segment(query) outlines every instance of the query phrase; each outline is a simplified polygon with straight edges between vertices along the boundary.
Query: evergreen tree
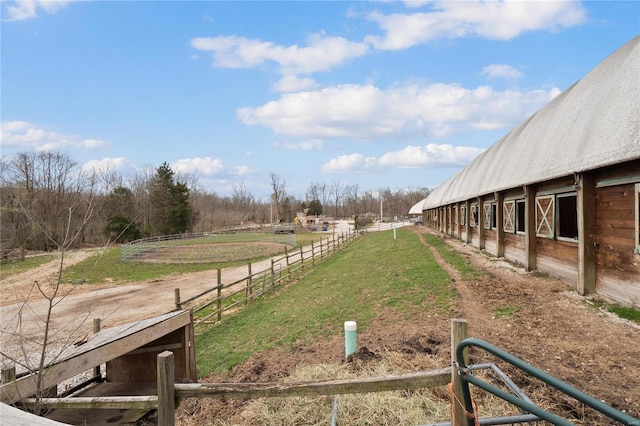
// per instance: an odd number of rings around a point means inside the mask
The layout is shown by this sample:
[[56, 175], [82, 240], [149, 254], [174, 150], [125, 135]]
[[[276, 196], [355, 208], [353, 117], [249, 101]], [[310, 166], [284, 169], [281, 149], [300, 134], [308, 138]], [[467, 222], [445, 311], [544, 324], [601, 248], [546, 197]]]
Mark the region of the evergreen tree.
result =
[[152, 211], [150, 217], [152, 231], [154, 235], [169, 235], [183, 233], [189, 229], [190, 225], [191, 209], [189, 203], [189, 190], [185, 183], [177, 182], [174, 181], [174, 172], [166, 162], [156, 169], [156, 175], [152, 178], [151, 187], [150, 202]]

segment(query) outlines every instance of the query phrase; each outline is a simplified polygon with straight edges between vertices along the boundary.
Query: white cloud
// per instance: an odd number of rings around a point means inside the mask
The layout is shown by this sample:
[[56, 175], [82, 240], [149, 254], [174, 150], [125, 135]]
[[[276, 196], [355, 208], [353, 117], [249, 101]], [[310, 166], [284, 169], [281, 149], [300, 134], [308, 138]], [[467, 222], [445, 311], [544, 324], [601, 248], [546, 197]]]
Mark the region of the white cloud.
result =
[[522, 78], [524, 75], [521, 71], [509, 65], [503, 64], [490, 64], [492, 65], [484, 66], [482, 74], [487, 75], [490, 80], [495, 78], [518, 79]]
[[475, 147], [455, 146], [448, 144], [428, 144], [423, 146], [408, 146], [399, 151], [388, 152], [379, 157], [365, 157], [360, 154], [352, 154], [339, 156], [322, 165], [322, 171], [326, 173], [371, 171], [390, 167], [401, 168], [443, 167], [457, 166], [467, 164], [484, 150]]
[[330, 160], [329, 162], [322, 165], [321, 168], [322, 172], [327, 173], [331, 173], [353, 171], [365, 171], [374, 169], [378, 167], [378, 160], [374, 157], [366, 157], [360, 154], [350, 154], [348, 155], [342, 155]]
[[308, 78], [300, 78], [296, 76], [292, 75], [288, 75], [279, 80], [273, 87], [273, 90], [279, 92], [295, 92], [315, 89], [319, 86], [314, 79]]
[[3, 21], [19, 21], [26, 20], [37, 17], [39, 9], [41, 9], [49, 13], [54, 13], [63, 8], [68, 4], [78, 0], [20, 0], [13, 2], [6, 6], [6, 14], [7, 18]]
[[24, 121], [6, 121], [1, 123], [1, 135], [0, 142], [2, 146], [11, 146], [23, 150], [48, 151], [66, 148], [75, 148], [96, 149], [108, 145], [108, 143], [102, 140], [93, 138], [85, 139], [77, 135], [69, 134], [64, 134], [45, 129], [35, 124]]
[[442, 38], [457, 38], [471, 36], [476, 36], [499, 40], [509, 40], [526, 32], [543, 30], [554, 31], [559, 28], [577, 25], [586, 22], [586, 11], [578, 1], [556, 1], [550, 2], [528, 1], [502, 1], [490, 0], [480, 2], [460, 1], [430, 2], [431, 10], [427, 12], [408, 14], [395, 14], [385, 15], [376, 11], [368, 15], [369, 20], [376, 22], [386, 33], [382, 36], [366, 36], [365, 41], [372, 44], [378, 50], [398, 50]]
[[392, 166], [402, 168], [412, 168], [432, 166], [439, 167], [457, 166], [466, 164], [482, 152], [484, 150], [475, 147], [455, 146], [448, 144], [430, 144], [423, 146], [407, 146], [403, 150], [394, 152], [389, 152], [380, 157], [378, 161], [381, 166]]
[[135, 168], [131, 162], [124, 157], [117, 157], [113, 158], [109, 157], [104, 158], [99, 160], [91, 160], [87, 162], [82, 165], [82, 170], [89, 172], [96, 172], [98, 173], [108, 171], [114, 171], [126, 173], [129, 172], [134, 172]]
[[481, 86], [474, 89], [465, 88], [457, 84], [438, 84], [427, 85], [410, 84], [383, 89], [370, 85], [344, 85], [318, 90], [283, 94], [279, 99], [255, 108], [245, 107], [237, 110], [237, 116], [245, 125], [261, 125], [271, 128], [276, 134], [312, 139], [349, 138], [371, 140], [408, 135], [412, 136], [443, 137], [472, 128], [511, 128], [543, 106], [559, 93], [558, 88], [520, 92], [515, 90], [497, 91], [489, 86]]
[[367, 43], [349, 41], [342, 37], [326, 37], [320, 33], [309, 36], [306, 46], [291, 45], [287, 46], [278, 45], [256, 39], [234, 36], [201, 37], [191, 39], [192, 48], [203, 51], [209, 51], [213, 53], [213, 66], [225, 68], [249, 68], [262, 65], [266, 62], [277, 62], [283, 75], [325, 71], [341, 64], [350, 59], [363, 56], [367, 53], [368, 47]]
[[274, 143], [274, 146], [283, 148], [286, 150], [301, 150], [305, 151], [312, 150], [318, 150], [322, 149], [323, 145], [323, 141], [319, 139], [312, 139], [307, 141], [295, 142], [278, 142]]
[[206, 176], [209, 176], [221, 173], [224, 169], [224, 165], [220, 159], [216, 159], [206, 156], [208, 157], [199, 157], [188, 159], [178, 159], [175, 163], [171, 164], [171, 168], [177, 173], [193, 173], [202, 174]]
[[248, 175], [251, 171], [250, 167], [245, 165], [241, 165], [243, 166], [235, 166], [233, 174], [236, 175]]

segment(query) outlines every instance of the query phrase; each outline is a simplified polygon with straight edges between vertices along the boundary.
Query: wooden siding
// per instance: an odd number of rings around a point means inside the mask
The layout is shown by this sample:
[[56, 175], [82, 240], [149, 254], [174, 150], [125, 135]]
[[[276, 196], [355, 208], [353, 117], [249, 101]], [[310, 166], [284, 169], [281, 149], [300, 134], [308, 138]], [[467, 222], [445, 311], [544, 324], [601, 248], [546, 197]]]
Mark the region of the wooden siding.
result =
[[633, 304], [640, 307], [640, 255], [634, 254], [635, 244], [634, 237], [636, 216], [635, 197], [635, 186], [632, 182], [622, 185], [601, 187], [596, 189], [596, 234], [595, 238], [597, 242], [596, 257], [596, 284], [597, 292], [607, 297]]
[[537, 269], [542, 272], [546, 272], [554, 275], [566, 281], [575, 288], [578, 271], [578, 244], [573, 242], [559, 241], [542, 238], [537, 238]]
[[485, 229], [484, 236], [485, 234], [485, 251], [497, 257], [497, 232], [493, 229]]
[[524, 265], [526, 259], [524, 235], [517, 234], [513, 233], [505, 233], [505, 258], [516, 263]]

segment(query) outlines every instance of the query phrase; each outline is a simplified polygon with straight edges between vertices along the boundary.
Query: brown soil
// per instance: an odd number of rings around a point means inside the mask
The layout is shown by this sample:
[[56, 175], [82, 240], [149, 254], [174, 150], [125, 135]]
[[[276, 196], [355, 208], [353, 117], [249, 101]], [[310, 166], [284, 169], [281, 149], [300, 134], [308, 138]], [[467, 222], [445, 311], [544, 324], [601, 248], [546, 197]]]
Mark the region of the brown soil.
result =
[[[640, 327], [598, 309], [587, 299], [580, 297], [566, 284], [556, 279], [530, 273], [505, 261], [488, 256], [472, 247], [456, 241], [448, 242], [485, 273], [478, 280], [465, 280], [434, 253], [449, 273], [459, 296], [456, 303], [446, 315], [439, 315], [423, 312], [409, 319], [387, 312], [381, 312], [376, 326], [358, 333], [359, 358], [364, 362], [376, 359], [389, 352], [402, 354], [415, 371], [434, 368], [420, 363], [425, 353], [441, 357], [441, 368], [450, 365], [450, 318], [468, 319], [470, 336], [482, 339], [503, 349], [616, 408], [640, 418]], [[91, 318], [102, 318], [104, 328], [165, 313], [174, 308], [174, 288], [180, 288], [183, 299], [215, 285], [216, 271], [166, 277], [153, 281], [114, 286], [108, 282], [97, 286], [77, 286], [56, 308], [54, 325], [72, 323], [81, 313], [90, 310], [86, 325], [91, 327]], [[227, 375], [205, 377], [202, 382], [225, 381], [260, 382], [278, 380], [302, 365], [343, 362], [345, 344], [341, 335], [331, 340], [296, 346], [291, 350], [276, 350], [257, 354]], [[533, 400], [559, 409], [582, 424], [611, 424], [573, 400], [564, 397], [518, 372], [505, 369]], [[187, 400], [181, 406], [178, 420], [184, 424], [206, 424], [208, 418], [225, 419], [241, 410], [246, 401], [230, 400]], [[3, 331], [15, 316], [15, 309], [35, 280], [55, 271], [55, 266], [42, 266], [37, 274], [32, 272], [2, 280], [1, 318]], [[246, 268], [233, 268], [222, 272], [222, 282], [231, 282], [246, 275]], [[475, 349], [472, 353], [473, 363], [491, 359]], [[517, 308], [516, 312], [496, 318], [496, 309]], [[3, 350], [11, 347], [10, 336], [2, 335]], [[35, 313], [41, 312], [41, 306], [34, 301], [29, 310]], [[425, 227], [413, 227], [417, 233], [426, 232]], [[75, 262], [80, 256], [67, 258]], [[261, 266], [254, 263], [254, 272]]]
[[[566, 283], [540, 274], [530, 273], [503, 260], [491, 257], [468, 245], [455, 241], [447, 241], [485, 273], [478, 280], [466, 281], [432, 249], [438, 261], [449, 273], [459, 295], [456, 306], [447, 315], [433, 316], [426, 313], [420, 318], [388, 318], [383, 311], [379, 319], [380, 326], [358, 333], [358, 352], [355, 357], [360, 361], [375, 360], [390, 352], [403, 354], [416, 371], [431, 369], [434, 365], [420, 365], [420, 355], [431, 354], [441, 358], [443, 367], [450, 365], [450, 318], [465, 318], [469, 325], [469, 335], [486, 341], [616, 408], [636, 417], [640, 417], [640, 358], [638, 352], [640, 341], [640, 326], [613, 316], [595, 307], [591, 301], [576, 294]], [[333, 339], [284, 350], [280, 349], [257, 354], [227, 375], [211, 374], [200, 382], [253, 382], [276, 381], [303, 365], [341, 363], [344, 356], [343, 336], [337, 336]], [[535, 401], [580, 424], [599, 425], [616, 424], [572, 399], [563, 395], [479, 350], [472, 349], [472, 363], [495, 362]], [[178, 418], [181, 424], [210, 424], [211, 419], [221, 420], [228, 419], [239, 412], [247, 402], [234, 399], [224, 400], [187, 400], [181, 406]], [[496, 309], [517, 308], [515, 312], [498, 318]], [[415, 227], [418, 234], [426, 229]]]

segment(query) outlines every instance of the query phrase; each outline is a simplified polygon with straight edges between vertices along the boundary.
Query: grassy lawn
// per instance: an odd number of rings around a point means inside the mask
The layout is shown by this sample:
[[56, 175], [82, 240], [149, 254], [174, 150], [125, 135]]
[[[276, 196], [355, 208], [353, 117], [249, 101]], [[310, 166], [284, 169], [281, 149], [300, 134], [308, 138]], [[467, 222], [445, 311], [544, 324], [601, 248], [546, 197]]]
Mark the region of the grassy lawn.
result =
[[[120, 247], [111, 247], [102, 252], [91, 257], [84, 261], [64, 269], [63, 281], [78, 284], [90, 284], [101, 283], [109, 280], [115, 283], [123, 283], [148, 280], [172, 274], [190, 273], [246, 265], [250, 260], [203, 263], [158, 263], [130, 261], [126, 262], [120, 262]], [[291, 252], [299, 249], [301, 245], [305, 246], [310, 245], [312, 241], [318, 245], [321, 238], [326, 241], [327, 234], [314, 234], [306, 232], [296, 234], [297, 246], [288, 250]], [[253, 263], [272, 256], [258, 256], [250, 259]], [[194, 241], [187, 241], [192, 245]]]
[[65, 268], [63, 275], [63, 281], [75, 284], [90, 284], [101, 283], [107, 280], [118, 283], [141, 281], [152, 279], [172, 274], [189, 273], [231, 266], [246, 264], [246, 262], [202, 263], [189, 263], [181, 264], [173, 263], [125, 262], [120, 261], [120, 247], [112, 247], [75, 265]]
[[448, 309], [456, 295], [452, 289], [449, 276], [436, 262], [428, 248], [422, 245], [416, 235], [409, 230], [399, 229], [395, 241], [390, 231], [371, 233], [325, 260], [297, 282], [278, 292], [267, 295], [197, 338], [196, 345], [199, 375], [204, 375], [213, 370], [226, 371], [248, 359], [254, 353], [297, 343], [303, 344], [342, 332], [343, 322], [347, 320], [357, 321], [359, 330], [365, 330], [380, 312], [390, 310], [410, 318], [416, 312], [442, 313]]

